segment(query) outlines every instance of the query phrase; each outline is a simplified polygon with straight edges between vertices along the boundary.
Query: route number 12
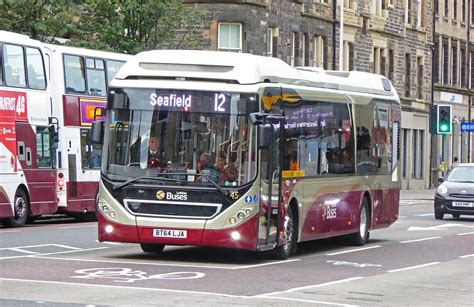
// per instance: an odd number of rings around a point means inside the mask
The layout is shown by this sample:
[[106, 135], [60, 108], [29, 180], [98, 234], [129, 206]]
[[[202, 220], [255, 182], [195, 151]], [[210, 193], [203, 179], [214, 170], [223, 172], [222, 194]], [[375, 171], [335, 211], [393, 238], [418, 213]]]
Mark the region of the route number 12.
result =
[[219, 112], [225, 112], [224, 103], [225, 103], [226, 97], [224, 94], [215, 94], [215, 100], [214, 111]]

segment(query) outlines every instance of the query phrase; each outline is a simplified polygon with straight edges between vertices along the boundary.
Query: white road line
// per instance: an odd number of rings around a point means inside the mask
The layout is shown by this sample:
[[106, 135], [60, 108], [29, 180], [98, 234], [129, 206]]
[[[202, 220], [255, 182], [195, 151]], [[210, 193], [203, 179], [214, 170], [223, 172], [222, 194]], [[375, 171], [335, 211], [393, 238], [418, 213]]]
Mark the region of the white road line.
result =
[[89, 251], [94, 250], [105, 249], [109, 247], [99, 247], [97, 248], [84, 249], [76, 250], [71, 250], [59, 252], [45, 253], [30, 255], [13, 256], [5, 257], [1, 257], [0, 260], [14, 259], [19, 258], [32, 258], [30, 257], [37, 258], [48, 258], [46, 257], [40, 257], [43, 256], [61, 254], [72, 253], [84, 251]]
[[409, 267], [401, 268], [399, 269], [389, 270], [386, 272], [391, 273], [402, 271], [408, 270], [415, 269], [423, 267], [431, 266], [432, 265], [438, 264], [441, 262], [430, 262], [432, 263], [428, 263], [420, 265]]
[[119, 246], [123, 245], [123, 243], [115, 242], [103, 242], [95, 241], [100, 243], [102, 244], [106, 244]]
[[155, 292], [179, 293], [196, 294], [209, 295], [223, 297], [234, 298], [238, 298], [250, 300], [261, 299], [269, 299], [286, 300], [298, 302], [304, 302], [317, 303], [329, 305], [346, 306], [356, 306], [354, 305], [340, 304], [328, 302], [324, 302], [308, 300], [294, 299], [290, 298], [274, 297], [267, 297], [259, 295], [253, 296], [244, 296], [210, 292], [195, 291], [181, 290], [165, 289], [157, 288], [137, 287], [123, 286], [112, 285], [92, 284], [80, 283], [66, 282], [50, 281], [36, 280], [20, 279], [4, 278], [0, 278], [0, 281], [20, 282], [31, 283], [36, 283], [57, 285], [78, 286], [96, 288], [135, 290], [143, 291], [143, 290]]
[[43, 257], [48, 255], [46, 254], [42, 254], [38, 255], [35, 255], [34, 258], [47, 259], [59, 260], [79, 262], [91, 262], [102, 263], [125, 264], [143, 265], [160, 266], [187, 267], [198, 268], [218, 269], [227, 270], [235, 270], [244, 269], [262, 266], [273, 265], [297, 261], [301, 261], [301, 259], [293, 259], [289, 260], [266, 263], [253, 265], [241, 266], [229, 267], [219, 266], [203, 265], [181, 264], [164, 263], [148, 262], [121, 261], [110, 260], [88, 259], [74, 258], [52, 257]]
[[40, 283], [57, 285], [80, 286], [90, 287], [97, 288], [122, 289], [131, 290], [147, 290], [155, 292], [185, 293], [196, 294], [201, 294], [219, 296], [234, 298], [252, 299], [254, 297], [248, 296], [244, 296], [224, 294], [218, 293], [194, 291], [178, 290], [155, 288], [138, 287], [122, 286], [110, 285], [94, 284], [80, 283], [66, 282], [50, 281], [40, 280], [19, 279], [7, 278], [1, 278], [0, 276], [0, 281], [24, 282], [31, 283]]
[[403, 241], [399, 242], [402, 244], [408, 243], [419, 242], [424, 241], [438, 239], [442, 237], [438, 236], [436, 237], [432, 237], [419, 239]]
[[465, 255], [458, 257], [462, 259], [467, 258], [474, 257], [474, 254], [468, 254], [470, 255]]
[[234, 267], [233, 267], [229, 269], [235, 270], [242, 269], [246, 269], [251, 268], [264, 266], [281, 264], [286, 263], [292, 262], [301, 261], [301, 259], [289, 259], [291, 260], [287, 260], [271, 262], [260, 264], [250, 265]]
[[292, 301], [299, 302], [303, 302], [317, 304], [328, 305], [337, 306], [341, 306], [354, 307], [358, 305], [353, 305], [336, 303], [321, 301], [312, 300], [308, 300], [292, 298], [283, 297], [267, 296], [253, 296], [256, 298], [261, 298], [270, 299], [268, 298], [274, 299]]
[[431, 213], [428, 213], [424, 214], [416, 214], [415, 216], [421, 217], [428, 216], [432, 216], [435, 214]]
[[52, 244], [53, 246], [60, 247], [67, 249], [78, 250], [82, 250], [82, 248], [79, 248], [65, 245], [57, 244]]
[[259, 297], [264, 296], [265, 297], [282, 293], [287, 293], [313, 288], [318, 288], [336, 284], [362, 279], [364, 277], [353, 277], [351, 278], [350, 278], [339, 280], [324, 283], [294, 288], [286, 290], [262, 294], [255, 296]]
[[51, 244], [42, 244], [40, 245], [36, 245], [22, 246], [8, 247], [4, 248], [0, 248], [0, 250], [4, 250], [14, 248], [25, 249], [23, 248], [27, 248], [44, 247], [53, 245]]
[[366, 250], [382, 247], [378, 245], [374, 246], [371, 246], [363, 248], [354, 249], [348, 250], [332, 253], [325, 254], [328, 256], [331, 256], [343, 254], [354, 252], [356, 252]]
[[8, 250], [14, 251], [22, 253], [31, 254], [38, 254], [38, 252], [31, 251], [20, 249], [22, 248], [9, 248]]
[[95, 228], [98, 226], [96, 225], [82, 225], [80, 226], [71, 226], [57, 227], [57, 229], [67, 229], [84, 228], [93, 228], [91, 227]]
[[467, 232], [465, 233], [461, 233], [457, 234], [458, 236], [469, 235], [474, 234], [474, 232]]

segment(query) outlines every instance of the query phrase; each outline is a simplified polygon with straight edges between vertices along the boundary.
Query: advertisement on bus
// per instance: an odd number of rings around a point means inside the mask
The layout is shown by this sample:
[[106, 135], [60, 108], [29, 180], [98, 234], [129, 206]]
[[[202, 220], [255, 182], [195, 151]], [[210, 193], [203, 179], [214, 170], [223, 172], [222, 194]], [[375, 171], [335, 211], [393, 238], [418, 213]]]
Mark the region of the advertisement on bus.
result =
[[0, 91], [0, 173], [11, 173], [17, 171], [17, 158], [16, 131], [15, 124], [16, 120], [27, 120], [27, 111], [26, 94], [21, 92], [5, 91]]

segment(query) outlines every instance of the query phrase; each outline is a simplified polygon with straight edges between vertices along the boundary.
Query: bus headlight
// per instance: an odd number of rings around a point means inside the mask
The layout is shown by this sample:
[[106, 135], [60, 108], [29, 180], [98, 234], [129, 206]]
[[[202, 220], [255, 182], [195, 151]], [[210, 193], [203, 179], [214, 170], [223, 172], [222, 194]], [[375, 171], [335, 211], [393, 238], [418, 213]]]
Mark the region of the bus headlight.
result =
[[112, 209], [109, 205], [101, 200], [99, 200], [98, 203], [98, 207], [99, 209], [103, 214], [111, 219], [117, 219], [117, 212], [113, 210]]

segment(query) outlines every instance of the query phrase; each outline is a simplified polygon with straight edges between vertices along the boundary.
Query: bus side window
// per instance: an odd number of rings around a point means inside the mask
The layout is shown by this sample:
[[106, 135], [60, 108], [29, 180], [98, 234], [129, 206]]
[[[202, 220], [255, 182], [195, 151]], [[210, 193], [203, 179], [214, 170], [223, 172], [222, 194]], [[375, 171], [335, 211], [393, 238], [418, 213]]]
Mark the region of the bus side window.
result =
[[52, 146], [51, 148], [52, 143], [50, 131], [47, 127], [37, 127], [36, 132], [37, 132], [36, 137], [36, 146], [37, 166], [40, 168], [52, 168]]
[[4, 44], [3, 49], [3, 57], [5, 68], [5, 82], [7, 86], [18, 87], [26, 87], [25, 71], [24, 56], [24, 51], [22, 47], [13, 45]]
[[77, 93], [85, 93], [86, 89], [85, 85], [84, 66], [84, 59], [78, 56], [64, 55], [65, 84], [66, 88], [66, 93], [72, 94]]
[[92, 59], [88, 58], [86, 61], [86, 68], [88, 89], [88, 93], [93, 96], [105, 96], [106, 94], [105, 68], [103, 60], [96, 59]]
[[0, 85], [3, 85], [4, 83], [3, 73], [4, 67], [3, 62], [3, 58], [2, 45], [0, 45]]
[[33, 89], [37, 89], [42, 90], [46, 89], [46, 84], [45, 73], [44, 69], [43, 60], [40, 50], [36, 48], [26, 48], [27, 52], [27, 64], [28, 70], [27, 74], [29, 87]]

